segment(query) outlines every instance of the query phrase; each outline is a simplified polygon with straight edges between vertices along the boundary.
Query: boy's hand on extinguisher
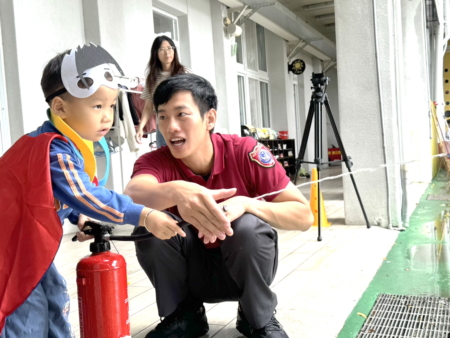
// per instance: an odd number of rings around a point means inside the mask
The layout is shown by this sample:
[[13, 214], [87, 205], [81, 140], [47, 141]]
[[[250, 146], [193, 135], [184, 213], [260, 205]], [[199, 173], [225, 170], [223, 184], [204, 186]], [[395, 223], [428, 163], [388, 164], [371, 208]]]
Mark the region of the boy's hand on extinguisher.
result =
[[178, 226], [177, 221], [168, 215], [162, 212], [145, 207], [143, 211], [145, 215], [140, 225], [143, 226], [156, 237], [163, 240], [169, 239], [174, 236], [179, 235], [186, 238], [185, 232]]
[[81, 232], [77, 232], [76, 236], [79, 242], [83, 242], [94, 238], [95, 237], [91, 235], [87, 235], [83, 232], [80, 230], [85, 230], [91, 227], [88, 227], [84, 228], [84, 225], [86, 221], [91, 221], [93, 220], [82, 214], [79, 215], [79, 216], [77, 225], [80, 231]]

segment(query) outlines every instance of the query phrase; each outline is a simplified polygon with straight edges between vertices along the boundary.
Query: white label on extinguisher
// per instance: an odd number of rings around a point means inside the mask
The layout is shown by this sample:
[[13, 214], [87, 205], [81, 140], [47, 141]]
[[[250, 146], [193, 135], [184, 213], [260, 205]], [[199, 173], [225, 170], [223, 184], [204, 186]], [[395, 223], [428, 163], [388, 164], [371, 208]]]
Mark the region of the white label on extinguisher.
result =
[[122, 338], [131, 338], [131, 336], [122, 336], [124, 337], [119, 337]]

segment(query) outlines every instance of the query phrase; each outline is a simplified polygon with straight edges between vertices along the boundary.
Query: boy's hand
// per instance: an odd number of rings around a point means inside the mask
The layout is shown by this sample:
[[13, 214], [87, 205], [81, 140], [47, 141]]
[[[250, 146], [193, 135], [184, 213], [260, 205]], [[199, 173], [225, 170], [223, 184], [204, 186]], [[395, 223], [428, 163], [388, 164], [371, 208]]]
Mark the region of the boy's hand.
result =
[[83, 228], [86, 221], [91, 221], [93, 220], [82, 214], [79, 215], [79, 216], [77, 225], [80, 231], [76, 235], [79, 242], [83, 242], [94, 238], [95, 237], [91, 235], [87, 235], [81, 231]]
[[177, 225], [177, 221], [172, 218], [168, 215], [164, 213], [157, 210], [153, 210], [148, 216], [145, 220], [144, 227], [156, 237], [162, 240], [170, 239], [172, 237], [176, 236], [177, 234], [183, 237], [187, 237], [186, 236], [185, 232]]

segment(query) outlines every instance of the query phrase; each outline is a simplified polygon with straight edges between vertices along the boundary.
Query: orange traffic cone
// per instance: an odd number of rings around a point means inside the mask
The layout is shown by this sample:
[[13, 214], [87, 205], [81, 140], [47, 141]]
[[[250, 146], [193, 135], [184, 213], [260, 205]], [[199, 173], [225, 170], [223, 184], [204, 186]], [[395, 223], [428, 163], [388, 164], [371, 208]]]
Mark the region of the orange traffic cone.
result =
[[[318, 212], [319, 208], [318, 203], [318, 184], [314, 182], [311, 186], [310, 203], [310, 207], [314, 215], [314, 221], [313, 226], [318, 226]], [[324, 205], [323, 195], [320, 192], [320, 199], [321, 203], [320, 207], [321, 217], [321, 227], [327, 227], [332, 224], [328, 222]], [[318, 181], [317, 168], [312, 169], [311, 178], [312, 181]]]

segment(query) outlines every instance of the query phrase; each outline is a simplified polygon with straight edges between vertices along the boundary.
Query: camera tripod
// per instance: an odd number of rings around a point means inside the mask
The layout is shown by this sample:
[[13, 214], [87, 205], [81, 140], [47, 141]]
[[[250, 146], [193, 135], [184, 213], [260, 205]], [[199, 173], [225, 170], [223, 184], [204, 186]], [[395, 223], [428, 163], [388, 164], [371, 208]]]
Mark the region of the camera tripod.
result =
[[[360, 205], [368, 228], [370, 228], [369, 222], [351, 170], [352, 163], [347, 155], [333, 117], [326, 92], [326, 85], [328, 84], [329, 78], [324, 77], [324, 73], [312, 74], [313, 91], [311, 99], [305, 127], [299, 152], [296, 162], [295, 173], [295, 179], [294, 183], [296, 184], [299, 172], [303, 163], [315, 164], [317, 168], [317, 173], [318, 181], [320, 180], [319, 174], [320, 170], [320, 165], [330, 163], [328, 162], [322, 162], [322, 105], [325, 105], [329, 121], [331, 125], [342, 155], [342, 160], [334, 162], [344, 162], [350, 174], [351, 179]], [[305, 161], [304, 157], [313, 119], [314, 119], [314, 162]], [[322, 241], [321, 232], [321, 203], [320, 182], [317, 181], [318, 211], [318, 241]]]

